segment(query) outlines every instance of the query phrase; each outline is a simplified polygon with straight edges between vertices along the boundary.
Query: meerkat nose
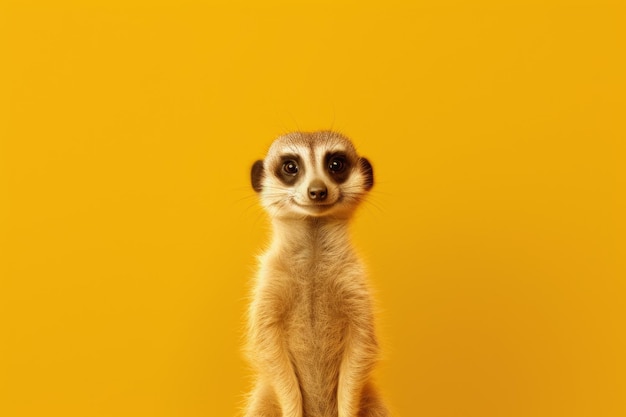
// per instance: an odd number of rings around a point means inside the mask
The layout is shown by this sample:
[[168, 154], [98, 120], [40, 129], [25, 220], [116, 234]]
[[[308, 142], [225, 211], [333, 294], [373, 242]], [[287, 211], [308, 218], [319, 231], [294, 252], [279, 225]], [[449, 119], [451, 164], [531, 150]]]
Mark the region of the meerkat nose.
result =
[[308, 188], [308, 195], [310, 200], [318, 201], [322, 201], [326, 199], [328, 193], [326, 185], [320, 180], [313, 180], [310, 184]]

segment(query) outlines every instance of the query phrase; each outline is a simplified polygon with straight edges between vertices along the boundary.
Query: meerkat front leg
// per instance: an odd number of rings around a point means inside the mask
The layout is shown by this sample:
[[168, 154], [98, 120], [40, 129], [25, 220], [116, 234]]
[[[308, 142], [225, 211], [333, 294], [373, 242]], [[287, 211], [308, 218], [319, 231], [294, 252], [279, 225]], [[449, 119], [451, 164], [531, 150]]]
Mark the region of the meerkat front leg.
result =
[[362, 394], [376, 361], [378, 352], [378, 346], [374, 332], [373, 317], [369, 314], [351, 319], [345, 337], [344, 352], [340, 367], [337, 395], [339, 417], [356, 417], [359, 412]]
[[[282, 319], [285, 303], [271, 296], [257, 297], [257, 303], [252, 307], [250, 327], [250, 338], [249, 355], [254, 357], [254, 361], [257, 365], [261, 378], [269, 383], [275, 394], [275, 400], [270, 396], [267, 401], [277, 401], [284, 417], [302, 417], [302, 397], [297, 377], [285, 343], [286, 339]], [[263, 399], [253, 398], [252, 403], [258, 403]], [[256, 414], [249, 417], [258, 417]]]
[[247, 407], [244, 416], [247, 417], [282, 417], [282, 412], [273, 387], [267, 382], [262, 380], [258, 380], [253, 390], [248, 399]]

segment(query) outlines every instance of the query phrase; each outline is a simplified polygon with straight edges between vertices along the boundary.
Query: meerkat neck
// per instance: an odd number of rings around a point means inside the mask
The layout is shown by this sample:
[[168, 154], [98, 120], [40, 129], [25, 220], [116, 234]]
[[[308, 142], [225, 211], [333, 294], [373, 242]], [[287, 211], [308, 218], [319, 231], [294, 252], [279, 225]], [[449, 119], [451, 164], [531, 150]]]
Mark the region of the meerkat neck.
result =
[[316, 257], [328, 255], [333, 256], [341, 255], [352, 251], [349, 233], [349, 223], [347, 219], [327, 218], [319, 218], [311, 217], [303, 220], [279, 219], [273, 219], [273, 226], [274, 235], [272, 245], [284, 254], [291, 254], [295, 256], [306, 254]]

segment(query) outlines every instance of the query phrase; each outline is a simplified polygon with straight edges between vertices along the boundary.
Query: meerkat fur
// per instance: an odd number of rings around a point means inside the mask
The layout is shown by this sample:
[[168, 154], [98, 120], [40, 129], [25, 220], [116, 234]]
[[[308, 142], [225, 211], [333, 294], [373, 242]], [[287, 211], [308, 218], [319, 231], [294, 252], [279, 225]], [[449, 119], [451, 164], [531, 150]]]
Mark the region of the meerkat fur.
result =
[[255, 386], [248, 399], [245, 417], [388, 417], [388, 412], [372, 382], [370, 375], [377, 361], [379, 348], [375, 332], [373, 307], [365, 271], [351, 244], [348, 227], [351, 216], [373, 185], [373, 169], [368, 160], [359, 156], [350, 140], [335, 131], [297, 132], [281, 136], [273, 142], [264, 160], [257, 161], [252, 167], [251, 176], [252, 185], [270, 218], [272, 226], [271, 245], [261, 257], [249, 310], [247, 355], [256, 373]]

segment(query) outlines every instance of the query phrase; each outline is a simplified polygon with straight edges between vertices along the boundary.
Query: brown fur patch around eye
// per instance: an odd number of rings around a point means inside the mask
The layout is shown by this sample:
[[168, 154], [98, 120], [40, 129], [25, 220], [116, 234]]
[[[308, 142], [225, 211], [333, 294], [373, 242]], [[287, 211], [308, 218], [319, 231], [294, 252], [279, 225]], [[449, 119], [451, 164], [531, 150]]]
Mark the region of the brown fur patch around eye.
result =
[[[301, 175], [303, 170], [303, 166], [301, 162], [301, 158], [297, 155], [291, 154], [285, 154], [280, 157], [274, 169], [274, 173], [278, 179], [282, 181], [286, 185], [292, 185], [296, 183]], [[290, 161], [294, 161], [297, 166], [299, 171], [295, 174], [290, 174], [285, 171], [283, 167], [285, 163]]]
[[[349, 158], [346, 153], [342, 152], [330, 152], [325, 155], [324, 162], [325, 168], [328, 172], [331, 179], [335, 182], [339, 184], [343, 183], [349, 178], [352, 165]], [[342, 169], [339, 171], [334, 171], [330, 169], [330, 163], [335, 159], [339, 160], [343, 165]]]

